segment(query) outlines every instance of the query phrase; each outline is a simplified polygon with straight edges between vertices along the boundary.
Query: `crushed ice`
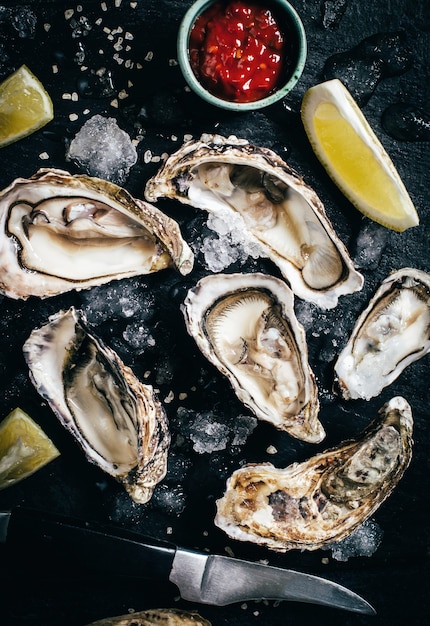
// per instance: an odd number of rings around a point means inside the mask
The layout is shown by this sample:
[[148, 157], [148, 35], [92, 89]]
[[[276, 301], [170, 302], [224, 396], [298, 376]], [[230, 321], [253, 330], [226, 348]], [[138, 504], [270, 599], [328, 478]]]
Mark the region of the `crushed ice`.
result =
[[200, 250], [204, 257], [206, 266], [210, 271], [219, 272], [235, 263], [245, 264], [249, 257], [256, 259], [265, 255], [260, 246], [246, 237], [246, 230], [241, 216], [232, 214], [220, 215], [209, 214], [207, 222], [207, 227], [217, 235], [209, 235], [202, 240]]
[[114, 118], [109, 118], [99, 115], [93, 115], [81, 128], [71, 142], [66, 155], [68, 159], [75, 162], [86, 171], [89, 175], [101, 178], [120, 185], [124, 184], [132, 166], [137, 162], [137, 152], [128, 133], [121, 129]]
[[332, 558], [338, 561], [346, 561], [351, 557], [365, 556], [368, 557], [372, 556], [379, 546], [383, 537], [383, 531], [375, 521], [371, 520], [367, 520], [350, 535], [341, 541], [332, 544], [322, 549], [332, 550]]
[[223, 450], [230, 446], [237, 447], [244, 444], [257, 425], [257, 420], [254, 416], [244, 415], [239, 415], [233, 419], [229, 416], [224, 414], [220, 415], [212, 411], [198, 412], [180, 406], [177, 411], [177, 418], [181, 425], [180, 430], [184, 436], [189, 438], [192, 443], [194, 451], [200, 454], [207, 453], [211, 453]]

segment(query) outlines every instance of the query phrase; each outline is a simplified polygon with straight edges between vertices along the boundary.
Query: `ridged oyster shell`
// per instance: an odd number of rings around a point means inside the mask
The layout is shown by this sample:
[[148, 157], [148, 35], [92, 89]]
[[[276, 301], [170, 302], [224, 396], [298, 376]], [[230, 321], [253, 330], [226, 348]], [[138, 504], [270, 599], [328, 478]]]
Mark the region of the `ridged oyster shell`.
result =
[[188, 332], [195, 340], [202, 353], [227, 377], [239, 399], [254, 412], [258, 418], [269, 422], [292, 436], [311, 443], [318, 443], [324, 438], [325, 432], [318, 418], [319, 405], [317, 388], [314, 375], [309, 365], [305, 332], [295, 316], [293, 293], [283, 281], [261, 273], [247, 274], [217, 274], [204, 277], [188, 293], [182, 308]]
[[86, 626], [160, 626], [211, 626], [210, 622], [200, 616], [198, 613], [171, 609], [170, 609], [149, 609], [151, 610], [140, 611], [125, 615], [98, 620]]
[[278, 267], [296, 295], [327, 309], [335, 307], [340, 296], [362, 289], [363, 277], [356, 271], [345, 247], [339, 239], [326, 215], [323, 205], [313, 189], [275, 153], [268, 149], [256, 146], [234, 136], [227, 138], [217, 135], [204, 134], [200, 139], [186, 143], [166, 160], [162, 167], [146, 184], [145, 197], [150, 203], [160, 197], [175, 198], [182, 202], [218, 215], [228, 223], [241, 219], [241, 227], [249, 240], [260, 247], [263, 255], [269, 257]]
[[275, 468], [272, 464], [248, 465], [234, 472], [228, 480], [225, 494], [218, 502], [215, 523], [233, 539], [258, 543], [276, 551], [284, 552], [292, 549], [313, 550], [343, 539], [370, 517], [394, 489], [410, 462], [412, 454], [412, 432], [413, 424], [411, 408], [403, 397], [394, 397], [380, 409], [379, 415], [363, 434], [355, 440], [350, 440], [317, 455], [302, 463], [295, 463], [284, 469]]
[[183, 274], [189, 273], [193, 265], [193, 255], [188, 245], [182, 238], [178, 224], [149, 203], [132, 197], [127, 191], [110, 182], [83, 175], [72, 176], [66, 171], [55, 169], [42, 169], [28, 179], [18, 178], [0, 194], [0, 292], [12, 298], [48, 297], [75, 289], [81, 289], [106, 283], [112, 280], [154, 272], [174, 265]]
[[383, 388], [391, 384], [409, 364], [421, 358], [430, 351], [430, 274], [411, 268], [403, 268], [389, 275], [381, 284], [365, 309], [357, 320], [349, 340], [339, 355], [335, 365], [335, 386], [341, 393], [345, 399], [367, 399], [379, 395]]
[[51, 316], [46, 324], [40, 328], [33, 330], [23, 347], [24, 356], [29, 368], [31, 380], [41, 397], [45, 399], [63, 426], [73, 435], [88, 459], [121, 483], [134, 501], [144, 503], [149, 500], [156, 485], [165, 476], [167, 468], [167, 456], [170, 440], [166, 413], [155, 395], [152, 387], [141, 383], [129, 367], [124, 364], [117, 354], [91, 332], [82, 313], [72, 308]]

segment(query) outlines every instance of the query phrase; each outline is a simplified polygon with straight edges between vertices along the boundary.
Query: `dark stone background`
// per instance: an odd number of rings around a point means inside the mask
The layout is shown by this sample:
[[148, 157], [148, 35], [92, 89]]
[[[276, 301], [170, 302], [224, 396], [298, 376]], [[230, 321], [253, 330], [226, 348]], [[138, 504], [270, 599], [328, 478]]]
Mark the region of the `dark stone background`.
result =
[[[158, 163], [143, 160], [146, 149], [157, 155], [177, 149], [186, 133], [198, 137], [203, 130], [235, 135], [279, 151], [318, 193], [336, 230], [353, 255], [358, 234], [367, 227], [384, 242], [378, 264], [361, 268], [366, 280], [362, 292], [342, 298], [334, 311], [314, 311], [313, 326], [307, 328], [310, 361], [320, 383], [321, 416], [328, 438], [318, 447], [296, 441], [265, 424], [259, 424], [244, 446], [209, 454], [197, 454], [182, 433], [176, 409], [182, 405], [193, 411], [213, 411], [231, 418], [245, 412], [226, 382], [205, 361], [185, 331], [179, 308], [188, 287], [207, 271], [199, 255], [193, 273], [184, 279], [172, 272], [125, 281], [117, 287], [153, 297], [155, 313], [152, 320], [156, 348], [134, 354], [122, 339], [126, 320], [118, 315], [95, 323], [95, 329], [141, 377], [147, 370], [162, 399], [173, 389], [176, 399], [166, 407], [171, 423], [173, 439], [168, 476], [147, 506], [133, 505], [120, 486], [87, 461], [30, 384], [20, 348], [33, 327], [44, 323], [49, 315], [72, 304], [91, 310], [91, 298], [108, 293], [106, 287], [40, 301], [33, 298], [21, 303], [0, 297], [0, 418], [19, 405], [33, 416], [59, 447], [62, 456], [26, 480], [0, 493], [0, 510], [19, 503], [123, 526], [191, 547], [223, 553], [227, 545], [238, 556], [252, 560], [267, 559], [271, 564], [326, 576], [362, 594], [378, 611], [374, 618], [309, 605], [267, 602], [216, 608], [178, 601], [176, 589], [147, 582], [93, 578], [83, 572], [79, 578], [41, 576], [42, 564], [20, 553], [12, 564], [0, 559], [0, 622], [5, 626], [83, 626], [94, 619], [165, 605], [197, 610], [216, 626], [312, 624], [318, 621], [336, 626], [396, 626], [428, 624], [428, 579], [429, 363], [428, 357], [409, 367], [392, 386], [370, 401], [342, 402], [331, 393], [334, 337], [342, 347], [356, 318], [380, 282], [391, 271], [408, 265], [430, 271], [428, 197], [430, 151], [428, 141], [398, 141], [383, 130], [380, 117], [389, 105], [402, 101], [429, 110], [429, 76], [430, 12], [427, 0], [372, 0], [337, 2], [298, 0], [292, 2], [304, 21], [310, 51], [305, 71], [295, 90], [281, 103], [267, 110], [239, 115], [215, 110], [186, 93], [178, 65], [174, 65], [176, 36], [181, 18], [191, 1], [140, 0], [134, 10], [126, 0], [117, 8], [113, 0], [105, 0], [109, 10], [103, 13], [100, 2], [48, 1], [0, 4], [0, 80], [25, 62], [43, 82], [54, 102], [55, 118], [44, 130], [0, 151], [0, 184], [3, 189], [17, 176], [29, 176], [40, 167], [62, 167], [76, 173], [78, 168], [64, 159], [67, 143], [94, 112], [117, 118], [119, 125], [133, 136], [142, 131], [138, 160], [124, 187], [141, 197], [146, 180], [158, 169]], [[346, 563], [333, 560], [328, 552], [274, 554], [260, 547], [231, 541], [213, 525], [215, 501], [222, 494], [227, 476], [243, 462], [271, 461], [280, 468], [361, 432], [385, 401], [400, 393], [412, 404], [415, 422], [414, 459], [397, 489], [372, 517], [384, 531], [383, 542], [372, 557], [351, 557]], [[315, 158], [304, 133], [298, 112], [305, 89], [324, 79], [324, 64], [332, 54], [349, 50], [369, 35], [402, 31], [414, 59], [405, 73], [382, 79], [362, 109], [400, 172], [420, 215], [420, 225], [401, 234], [381, 229], [361, 216], [337, 190]], [[126, 87], [130, 95], [116, 109], [109, 105], [112, 97], [80, 97], [78, 102], [63, 100], [61, 94], [82, 88], [82, 74], [75, 54], [85, 51], [85, 65], [94, 70], [103, 65], [111, 69], [116, 93]], [[98, 16], [112, 28], [120, 26], [134, 34], [129, 58], [144, 65], [141, 71], [127, 70], [113, 61], [113, 50], [101, 28], [94, 25]], [[204, 232], [206, 215], [166, 200], [158, 205], [179, 221], [185, 237], [197, 241], [199, 231]], [[64, 10], [80, 6], [93, 28], [89, 34], [78, 34], [64, 18]], [[25, 28], [17, 29], [1, 21], [11, 8], [27, 15]], [[238, 270], [277, 272], [270, 262], [253, 261]], [[170, 511], [163, 504], [164, 489], [178, 493], [176, 504]], [[352, 76], [352, 86], [359, 87], [375, 70]], [[157, 366], [168, 363], [172, 374], [157, 381]], [[338, 23], [327, 24], [328, 8], [336, 14]], [[179, 391], [190, 392], [183, 403], [176, 398]], [[271, 457], [265, 450], [273, 444], [279, 452]], [[78, 120], [70, 122], [69, 113], [78, 113]], [[53, 63], [59, 65], [58, 75], [51, 72]], [[153, 61], [143, 60], [153, 50]], [[38, 158], [45, 151], [49, 160]]]

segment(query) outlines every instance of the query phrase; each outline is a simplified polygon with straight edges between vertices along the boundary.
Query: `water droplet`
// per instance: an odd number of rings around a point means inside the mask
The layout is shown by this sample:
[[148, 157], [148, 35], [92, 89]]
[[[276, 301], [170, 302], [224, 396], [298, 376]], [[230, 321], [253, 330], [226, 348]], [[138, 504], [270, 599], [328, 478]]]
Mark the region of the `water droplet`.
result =
[[430, 141], [430, 113], [411, 104], [403, 103], [396, 103], [389, 106], [382, 114], [381, 122], [384, 129], [387, 133], [396, 139], [403, 141]]
[[347, 51], [333, 55], [327, 59], [324, 69], [324, 76], [326, 80], [337, 78], [346, 86], [358, 104], [362, 106], [368, 102], [378, 84], [382, 79], [399, 75], [410, 69], [412, 62], [412, 54], [407, 44], [405, 32], [395, 32], [393, 33], [379, 33], [366, 38], [354, 47]]

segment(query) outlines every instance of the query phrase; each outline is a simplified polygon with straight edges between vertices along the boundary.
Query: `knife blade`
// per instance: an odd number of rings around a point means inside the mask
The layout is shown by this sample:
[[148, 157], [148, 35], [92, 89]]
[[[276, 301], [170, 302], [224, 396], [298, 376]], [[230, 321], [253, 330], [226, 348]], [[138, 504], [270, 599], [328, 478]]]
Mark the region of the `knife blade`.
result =
[[174, 544], [145, 536], [125, 530], [23, 507], [17, 507], [12, 510], [0, 512], [0, 541], [10, 547], [28, 551], [38, 545], [43, 561], [47, 553], [55, 555], [56, 562], [67, 563], [78, 562], [84, 567], [94, 566], [104, 575], [126, 576], [156, 580], [168, 580], [177, 586], [183, 599], [188, 601], [221, 606], [238, 602], [263, 599], [295, 601], [327, 606], [363, 614], [376, 614], [375, 609], [364, 599], [352, 591], [330, 580], [300, 572], [220, 555], [214, 555], [179, 547]]

